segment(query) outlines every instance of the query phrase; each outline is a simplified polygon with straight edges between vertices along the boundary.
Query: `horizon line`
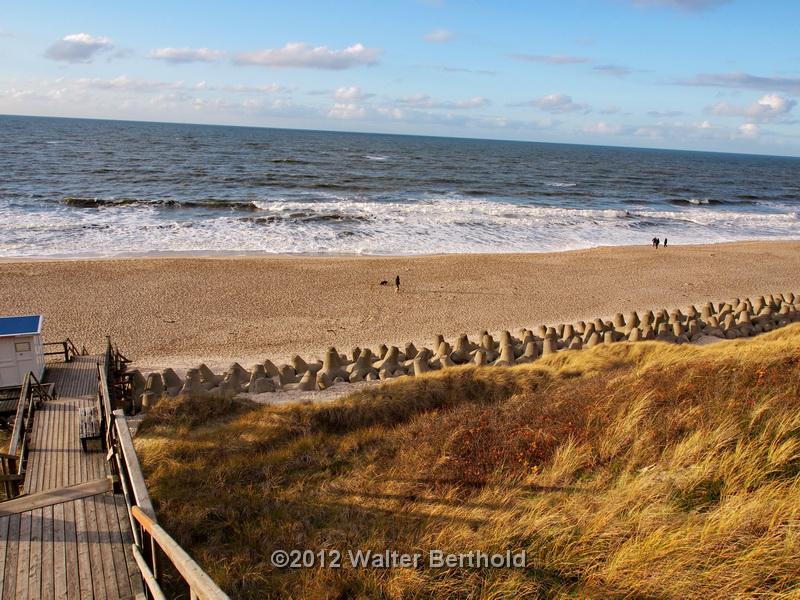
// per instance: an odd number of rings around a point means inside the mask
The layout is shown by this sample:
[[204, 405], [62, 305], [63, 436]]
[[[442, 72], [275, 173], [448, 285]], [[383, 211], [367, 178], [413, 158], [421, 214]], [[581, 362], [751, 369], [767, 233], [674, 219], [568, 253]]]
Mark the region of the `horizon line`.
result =
[[572, 146], [581, 146], [595, 148], [608, 148], [671, 152], [690, 152], [694, 153], [791, 159], [800, 159], [800, 154], [794, 155], [712, 150], [704, 150], [624, 145], [595, 144], [584, 142], [560, 142], [464, 136], [369, 131], [282, 127], [261, 125], [243, 125], [216, 123], [204, 123], [185, 121], [160, 121], [141, 119], [119, 119], [100, 117], [86, 117], [0, 113], [0, 117], [53, 119], [70, 120], [82, 120], [127, 123], [213, 127], [224, 127], [324, 133], [391, 136], [495, 142]]

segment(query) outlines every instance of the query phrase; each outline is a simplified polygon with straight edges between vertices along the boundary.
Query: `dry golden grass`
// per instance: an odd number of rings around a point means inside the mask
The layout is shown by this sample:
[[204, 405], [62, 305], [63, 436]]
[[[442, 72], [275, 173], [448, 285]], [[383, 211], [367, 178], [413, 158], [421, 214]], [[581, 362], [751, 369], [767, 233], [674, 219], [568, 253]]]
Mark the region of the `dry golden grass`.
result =
[[[157, 407], [136, 442], [161, 521], [232, 596], [242, 598], [286, 597], [297, 598], [798, 598], [800, 589], [800, 324], [750, 340], [695, 347], [648, 343], [606, 345], [578, 352], [566, 352], [518, 368], [456, 368], [363, 391], [335, 404], [245, 408], [234, 416], [213, 418], [204, 424], [184, 418], [193, 405]], [[274, 569], [268, 561], [273, 549], [349, 549], [425, 552], [433, 548], [451, 552], [527, 550], [527, 569]]]

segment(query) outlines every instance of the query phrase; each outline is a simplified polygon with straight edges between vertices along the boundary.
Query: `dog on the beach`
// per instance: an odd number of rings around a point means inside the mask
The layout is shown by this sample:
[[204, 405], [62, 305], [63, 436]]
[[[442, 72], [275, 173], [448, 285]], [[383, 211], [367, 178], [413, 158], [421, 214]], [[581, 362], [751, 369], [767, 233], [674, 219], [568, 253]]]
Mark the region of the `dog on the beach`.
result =
[[382, 280], [380, 283], [381, 286], [386, 286], [388, 285], [388, 281], [386, 280]]

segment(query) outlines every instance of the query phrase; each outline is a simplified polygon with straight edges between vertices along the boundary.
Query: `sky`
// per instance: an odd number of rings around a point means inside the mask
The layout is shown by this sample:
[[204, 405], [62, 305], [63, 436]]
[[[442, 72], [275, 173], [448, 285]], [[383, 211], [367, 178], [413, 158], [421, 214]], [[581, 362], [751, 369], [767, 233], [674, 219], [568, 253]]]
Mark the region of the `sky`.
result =
[[244, 2], [240, 0], [187, 2], [171, 0], [103, 3], [35, 1], [7, 3], [0, 14], [0, 114], [82, 117], [449, 136], [684, 149], [800, 156], [800, 3], [796, 0], [530, 0], [368, 0]]

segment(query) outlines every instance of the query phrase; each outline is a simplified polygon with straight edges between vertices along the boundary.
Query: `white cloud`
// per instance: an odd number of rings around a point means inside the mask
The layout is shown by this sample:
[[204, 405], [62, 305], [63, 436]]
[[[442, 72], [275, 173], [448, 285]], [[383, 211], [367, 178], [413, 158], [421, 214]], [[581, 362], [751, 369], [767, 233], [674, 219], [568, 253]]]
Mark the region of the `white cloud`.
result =
[[615, 105], [611, 105], [597, 111], [601, 114], [609, 115], [612, 114], [616, 114], [620, 112], [620, 108]]
[[175, 48], [167, 47], [165, 48], [158, 48], [151, 51], [150, 57], [155, 59], [162, 60], [172, 63], [211, 62], [215, 61], [221, 58], [226, 54], [222, 51], [209, 49], [210, 48]]
[[401, 120], [405, 119], [407, 114], [404, 110], [397, 107], [388, 106], [384, 107], [379, 107], [376, 112], [381, 115], [385, 116], [393, 120]]
[[62, 94], [70, 93], [74, 95], [88, 91], [95, 92], [123, 92], [127, 94], [138, 93], [142, 94], [165, 93], [225, 92], [239, 94], [277, 95], [292, 93], [293, 88], [277, 84], [251, 85], [230, 84], [220, 85], [212, 85], [202, 81], [192, 84], [181, 81], [163, 81], [132, 78], [126, 75], [122, 75], [111, 79], [91, 78], [43, 80], [36, 82], [35, 87], [45, 90], [47, 94], [53, 94], [56, 89]]
[[423, 40], [433, 43], [445, 43], [452, 40], [455, 36], [453, 32], [446, 29], [435, 29], [423, 36]]
[[362, 119], [366, 114], [366, 109], [361, 105], [354, 103], [335, 103], [328, 113], [328, 116], [332, 118], [343, 119]]
[[358, 43], [341, 50], [336, 50], [323, 46], [313, 47], [305, 43], [291, 42], [280, 48], [265, 49], [237, 54], [234, 58], [234, 63], [242, 65], [258, 65], [276, 68], [305, 68], [331, 70], [342, 70], [365, 65], [375, 65], [382, 50], [377, 48], [367, 48], [362, 44]]
[[284, 94], [291, 93], [297, 89], [292, 86], [285, 86], [274, 83], [259, 85], [230, 84], [213, 86], [209, 85], [204, 82], [199, 82], [196, 87], [200, 89], [211, 91], [223, 91], [237, 93], [251, 93], [274, 94]]
[[782, 119], [788, 115], [796, 104], [795, 100], [789, 99], [776, 94], [768, 94], [763, 96], [755, 102], [747, 106], [736, 106], [724, 101], [716, 104], [708, 108], [707, 111], [720, 116], [745, 117], [753, 121], [760, 122], [764, 122]]
[[45, 52], [46, 57], [54, 60], [73, 63], [83, 63], [90, 62], [93, 57], [98, 53], [109, 50], [113, 48], [113, 43], [109, 38], [101, 36], [96, 37], [86, 33], [77, 33], [68, 35], [52, 44]]
[[455, 110], [482, 108], [492, 104], [487, 98], [478, 96], [463, 100], [455, 101], [439, 101], [432, 99], [428, 94], [417, 94], [412, 96], [401, 98], [397, 100], [397, 104], [410, 107], [430, 109], [457, 109]]
[[696, 75], [695, 78], [679, 80], [674, 83], [681, 85], [716, 87], [740, 89], [754, 89], [764, 91], [771, 91], [775, 90], [790, 93], [800, 93], [800, 78], [772, 77], [759, 76], [740, 72], [730, 72], [728, 73], [708, 73]]
[[746, 123], [739, 126], [738, 131], [741, 136], [747, 138], [758, 138], [760, 131], [758, 125], [754, 123]]
[[373, 97], [375, 94], [368, 93], [364, 93], [359, 86], [342, 86], [333, 91], [333, 97], [338, 100], [355, 101], [364, 100]]
[[583, 131], [587, 133], [602, 134], [618, 134], [623, 128], [617, 124], [610, 124], [604, 121], [599, 121], [584, 127]]
[[535, 55], [518, 53], [510, 55], [515, 60], [526, 62], [535, 62], [558, 65], [577, 64], [590, 62], [589, 57], [566, 55]]
[[694, 140], [701, 140], [707, 142], [712, 140], [722, 142], [745, 137], [739, 129], [729, 129], [718, 127], [706, 119], [700, 122], [665, 122], [641, 126], [633, 129], [633, 135], [662, 141], [667, 140], [679, 141]]
[[[112, 79], [97, 79], [85, 78], [74, 80], [74, 86], [85, 89], [104, 90], [118, 90], [130, 92], [151, 92], [172, 89], [180, 89], [184, 86], [183, 82], [165, 82], [136, 79], [131, 78], [126, 75], [122, 75]], [[69, 86], [73, 82], [66, 80], [57, 80]]]
[[540, 109], [549, 112], [558, 114], [579, 111], [588, 112], [589, 108], [587, 104], [574, 102], [572, 98], [568, 95], [560, 93], [553, 93], [532, 101], [526, 104]]

